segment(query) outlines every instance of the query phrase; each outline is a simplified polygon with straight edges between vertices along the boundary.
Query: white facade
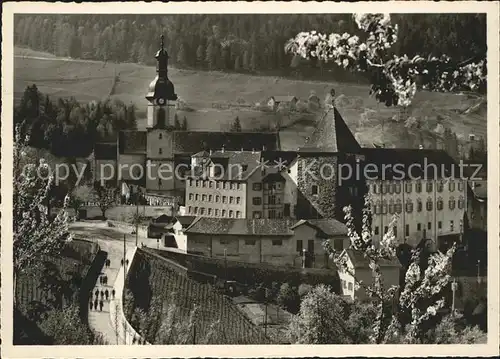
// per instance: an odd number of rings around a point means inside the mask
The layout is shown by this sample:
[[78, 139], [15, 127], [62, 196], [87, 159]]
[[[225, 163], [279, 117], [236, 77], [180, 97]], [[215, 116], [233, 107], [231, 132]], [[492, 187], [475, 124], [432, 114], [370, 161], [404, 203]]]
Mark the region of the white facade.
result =
[[395, 236], [399, 243], [407, 242], [411, 244], [418, 244], [424, 238], [432, 240], [434, 245], [438, 244], [438, 237], [446, 235], [460, 235], [463, 231], [463, 219], [467, 204], [466, 187], [465, 181], [456, 179], [446, 179], [442, 180], [367, 181], [372, 204], [372, 230], [375, 238], [381, 240], [394, 216], [397, 215], [397, 221], [395, 225]]

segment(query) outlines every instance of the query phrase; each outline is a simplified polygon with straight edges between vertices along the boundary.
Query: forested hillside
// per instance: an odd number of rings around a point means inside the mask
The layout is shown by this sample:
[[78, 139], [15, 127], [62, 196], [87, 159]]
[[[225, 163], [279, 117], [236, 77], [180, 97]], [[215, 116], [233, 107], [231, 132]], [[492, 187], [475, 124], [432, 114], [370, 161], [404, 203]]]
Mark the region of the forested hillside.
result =
[[[298, 68], [313, 75], [339, 80], [347, 76], [341, 71], [323, 71], [334, 69], [334, 64], [317, 64], [312, 71], [309, 63], [305, 64], [284, 53], [285, 42], [301, 31], [316, 30], [320, 32], [331, 32], [357, 34], [359, 31], [350, 14], [307, 14], [281, 14], [201, 15], [197, 14], [175, 15], [60, 15], [45, 14], [41, 15], [15, 15], [15, 44], [68, 57], [109, 61], [153, 64], [153, 56], [159, 45], [159, 34], [165, 34], [171, 63], [178, 67], [243, 72], [255, 72], [286, 75]], [[417, 49], [421, 56], [446, 54], [457, 60], [464, 60], [486, 52], [486, 16], [477, 14], [396, 14], [391, 16], [399, 29], [398, 40], [391, 50], [399, 54], [415, 55]], [[295, 69], [291, 69], [292, 61]]]

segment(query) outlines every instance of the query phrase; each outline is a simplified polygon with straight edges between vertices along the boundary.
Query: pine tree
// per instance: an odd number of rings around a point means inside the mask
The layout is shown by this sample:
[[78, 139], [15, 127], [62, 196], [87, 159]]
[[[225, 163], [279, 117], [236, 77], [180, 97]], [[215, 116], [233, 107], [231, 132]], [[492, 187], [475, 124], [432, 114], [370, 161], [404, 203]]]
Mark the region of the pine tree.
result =
[[231, 130], [233, 132], [241, 132], [242, 130], [241, 124], [238, 116], [237, 116], [234, 121], [232, 125]]

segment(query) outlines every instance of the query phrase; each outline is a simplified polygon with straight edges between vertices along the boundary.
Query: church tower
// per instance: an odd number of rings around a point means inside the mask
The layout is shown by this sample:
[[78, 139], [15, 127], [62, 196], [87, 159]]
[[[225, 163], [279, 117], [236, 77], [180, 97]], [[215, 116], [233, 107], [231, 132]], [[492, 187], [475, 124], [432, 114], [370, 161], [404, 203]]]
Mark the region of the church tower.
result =
[[168, 61], [169, 57], [164, 45], [164, 37], [162, 34], [161, 39], [161, 46], [155, 56], [157, 63], [156, 70], [157, 74], [154, 80], [150, 83], [148, 92], [145, 98], [148, 100], [147, 123], [147, 128], [154, 128], [167, 129], [174, 125], [171, 121], [171, 112], [172, 112], [178, 97], [175, 93], [174, 86], [168, 77]]
[[146, 177], [146, 187], [149, 192], [159, 192], [163, 194], [167, 194], [175, 189], [174, 170], [175, 161], [173, 148], [175, 103], [177, 96], [174, 90], [174, 86], [168, 77], [168, 59], [169, 57], [164, 45], [164, 37], [162, 34], [161, 39], [161, 46], [155, 56], [157, 63], [157, 75], [150, 85], [146, 97], [148, 101], [147, 122], [147, 165], [149, 173]]

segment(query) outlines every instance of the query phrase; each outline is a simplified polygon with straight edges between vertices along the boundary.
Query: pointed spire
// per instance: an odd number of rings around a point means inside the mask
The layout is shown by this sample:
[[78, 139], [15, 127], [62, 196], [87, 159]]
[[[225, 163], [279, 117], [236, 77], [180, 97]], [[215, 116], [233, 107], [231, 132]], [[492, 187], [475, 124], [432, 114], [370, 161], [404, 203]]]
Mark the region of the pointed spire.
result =
[[164, 36], [162, 33], [161, 38], [161, 50], [163, 53], [164, 49]]

